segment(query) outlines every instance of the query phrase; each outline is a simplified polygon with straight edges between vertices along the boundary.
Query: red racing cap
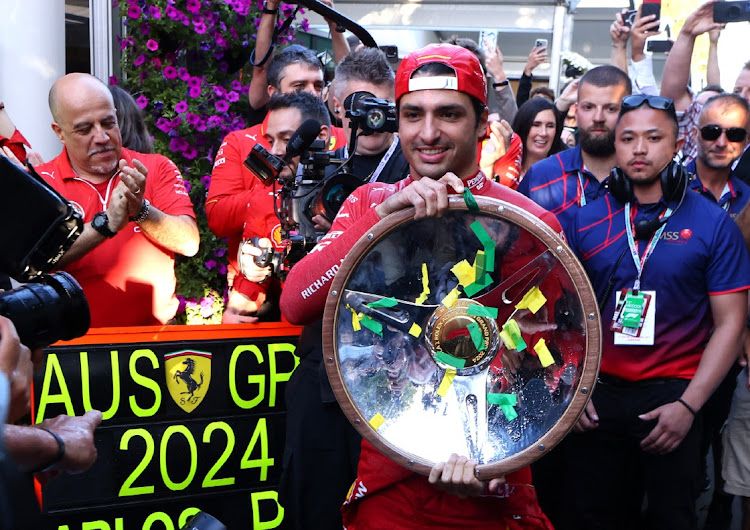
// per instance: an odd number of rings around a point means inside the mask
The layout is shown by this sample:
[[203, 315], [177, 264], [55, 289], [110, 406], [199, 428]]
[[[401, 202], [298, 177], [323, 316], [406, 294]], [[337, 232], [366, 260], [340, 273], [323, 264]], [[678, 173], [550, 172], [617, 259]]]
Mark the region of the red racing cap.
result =
[[[485, 74], [477, 57], [467, 49], [455, 45], [442, 43], [443, 44], [432, 44], [408, 54], [402, 61], [396, 73], [395, 86], [395, 97], [397, 102], [405, 94], [419, 90], [440, 89], [460, 91], [476, 98], [484, 104], [487, 105], [487, 84]], [[415, 71], [422, 66], [431, 63], [439, 63], [448, 66], [455, 72], [455, 76], [420, 76], [412, 78]]]

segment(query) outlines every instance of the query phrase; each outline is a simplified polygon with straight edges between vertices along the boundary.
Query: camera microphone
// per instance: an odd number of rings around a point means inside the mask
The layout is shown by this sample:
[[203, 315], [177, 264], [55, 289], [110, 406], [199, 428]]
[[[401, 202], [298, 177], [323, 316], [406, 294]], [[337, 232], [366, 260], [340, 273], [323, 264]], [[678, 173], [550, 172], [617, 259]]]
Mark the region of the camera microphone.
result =
[[311, 118], [307, 120], [294, 132], [287, 145], [286, 152], [282, 159], [286, 165], [294, 158], [301, 155], [309, 149], [320, 133], [322, 126], [317, 120]]

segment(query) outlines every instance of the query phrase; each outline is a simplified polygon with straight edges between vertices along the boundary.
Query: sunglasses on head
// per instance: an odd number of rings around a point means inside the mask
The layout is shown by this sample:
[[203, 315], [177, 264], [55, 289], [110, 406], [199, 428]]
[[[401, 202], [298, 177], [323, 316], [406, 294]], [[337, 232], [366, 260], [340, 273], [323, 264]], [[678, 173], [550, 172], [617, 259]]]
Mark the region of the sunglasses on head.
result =
[[700, 128], [701, 137], [705, 140], [710, 141], [715, 141], [721, 136], [722, 132], [726, 133], [727, 140], [731, 142], [740, 142], [744, 141], [747, 135], [746, 129], [738, 127], [723, 128], [717, 125], [708, 125]]
[[622, 100], [622, 111], [633, 110], [646, 103], [651, 109], [675, 112], [674, 101], [668, 98], [660, 96], [639, 94], [627, 96]]

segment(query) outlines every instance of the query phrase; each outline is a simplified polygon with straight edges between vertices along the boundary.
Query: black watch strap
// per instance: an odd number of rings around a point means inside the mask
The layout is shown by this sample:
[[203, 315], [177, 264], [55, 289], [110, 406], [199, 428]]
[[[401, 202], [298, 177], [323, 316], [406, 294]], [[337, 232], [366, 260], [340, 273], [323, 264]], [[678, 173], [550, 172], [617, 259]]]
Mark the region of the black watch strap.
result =
[[509, 85], [509, 80], [506, 79], [506, 80], [500, 82], [492, 83], [492, 87], [495, 88], [499, 88], [504, 87]]
[[267, 0], [263, 2], [263, 5], [261, 11], [266, 14], [277, 15], [279, 11], [279, 8], [273, 9], [269, 9], [267, 3], [268, 5]]
[[91, 225], [95, 230], [107, 238], [112, 238], [118, 233], [113, 231], [109, 228], [108, 222], [109, 220], [106, 212], [100, 212], [95, 214], [92, 220]]

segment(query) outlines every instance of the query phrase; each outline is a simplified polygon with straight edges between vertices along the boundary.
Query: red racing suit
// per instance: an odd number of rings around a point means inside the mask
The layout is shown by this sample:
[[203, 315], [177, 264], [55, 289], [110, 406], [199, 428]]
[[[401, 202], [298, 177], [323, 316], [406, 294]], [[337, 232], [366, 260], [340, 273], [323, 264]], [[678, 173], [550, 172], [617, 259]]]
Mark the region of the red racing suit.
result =
[[[445, 528], [552, 529], [551, 525], [539, 507], [528, 467], [507, 475], [507, 483], [498, 494], [467, 499], [461, 501], [429, 485], [427, 478], [400, 466], [378, 452], [363, 439], [357, 478], [342, 509], [344, 524], [348, 530], [370, 528]], [[322, 315], [330, 283], [344, 258], [355, 242], [380, 220], [373, 207], [413, 182], [410, 177], [395, 184], [370, 183], [355, 190], [345, 202], [334, 221], [331, 229], [310, 254], [298, 263], [290, 272], [281, 297], [281, 309], [286, 319], [295, 324], [305, 324], [319, 319]], [[535, 215], [560, 234], [562, 229], [554, 216], [525, 197], [485, 177], [479, 171], [475, 176], [464, 180], [464, 184], [476, 195], [497, 198], [518, 206]]]

